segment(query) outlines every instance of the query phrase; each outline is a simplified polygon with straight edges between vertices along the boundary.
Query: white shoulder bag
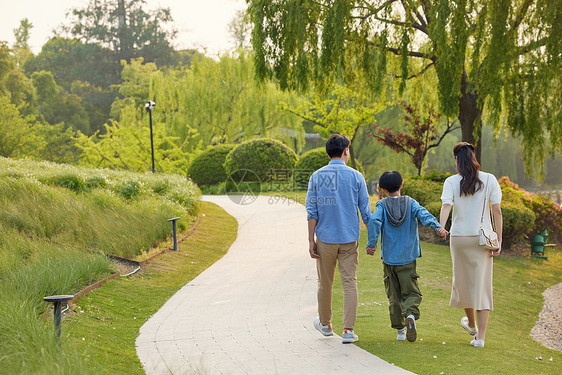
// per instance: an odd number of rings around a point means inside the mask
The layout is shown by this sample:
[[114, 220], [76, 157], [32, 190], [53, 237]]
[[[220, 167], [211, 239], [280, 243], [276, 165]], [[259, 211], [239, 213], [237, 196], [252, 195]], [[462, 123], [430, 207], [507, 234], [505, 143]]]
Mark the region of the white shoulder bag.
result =
[[488, 189], [489, 175], [486, 184], [486, 188], [481, 219], [480, 229], [479, 234], [479, 245], [485, 249], [494, 250], [498, 249], [499, 245], [497, 233], [492, 229], [484, 229], [483, 225], [486, 202], [488, 199]]

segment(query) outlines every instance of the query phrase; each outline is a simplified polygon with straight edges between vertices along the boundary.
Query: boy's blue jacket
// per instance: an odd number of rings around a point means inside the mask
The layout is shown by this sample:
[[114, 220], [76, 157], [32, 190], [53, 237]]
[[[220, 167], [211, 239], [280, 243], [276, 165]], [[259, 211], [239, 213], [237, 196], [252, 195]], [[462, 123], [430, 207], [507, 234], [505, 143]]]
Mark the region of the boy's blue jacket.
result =
[[377, 202], [375, 212], [371, 215], [368, 225], [368, 240], [367, 247], [374, 248], [378, 240], [379, 236], [382, 231], [381, 248], [381, 258], [387, 265], [404, 265], [412, 262], [419, 257], [421, 257], [421, 250], [418, 233], [418, 225], [417, 218], [425, 226], [429, 226], [436, 229], [441, 227], [437, 219], [416, 201], [408, 196], [402, 196], [398, 197], [389, 197]]

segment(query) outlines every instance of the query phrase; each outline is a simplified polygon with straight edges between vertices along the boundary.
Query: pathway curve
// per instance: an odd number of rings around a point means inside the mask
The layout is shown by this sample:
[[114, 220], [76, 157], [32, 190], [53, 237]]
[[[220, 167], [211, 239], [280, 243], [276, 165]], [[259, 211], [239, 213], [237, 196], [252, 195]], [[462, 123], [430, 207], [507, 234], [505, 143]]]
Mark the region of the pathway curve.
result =
[[147, 374], [376, 374], [395, 375], [412, 373], [392, 365], [352, 344], [342, 345], [339, 336], [323, 337], [311, 323], [316, 315], [316, 299], [317, 277], [314, 262], [309, 258], [306, 246], [306, 232], [305, 211], [303, 205], [281, 200], [271, 205], [268, 197], [260, 196], [254, 203], [242, 205], [234, 203], [226, 196], [204, 196], [204, 200], [218, 204], [238, 220], [238, 236], [226, 255], [175, 294], [166, 304], [143, 325], [136, 341], [138, 355]]

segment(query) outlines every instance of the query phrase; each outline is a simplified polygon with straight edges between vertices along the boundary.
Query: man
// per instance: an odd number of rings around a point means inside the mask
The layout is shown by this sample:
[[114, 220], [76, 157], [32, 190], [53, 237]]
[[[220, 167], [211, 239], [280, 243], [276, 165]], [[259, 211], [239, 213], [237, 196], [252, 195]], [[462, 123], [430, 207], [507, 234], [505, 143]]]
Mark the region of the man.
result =
[[317, 261], [317, 270], [319, 279], [318, 298], [318, 315], [313, 324], [325, 337], [333, 335], [331, 324], [332, 312], [332, 288], [334, 280], [336, 263], [338, 264], [344, 293], [344, 307], [342, 343], [351, 343], [357, 341], [358, 337], [354, 331], [358, 301], [356, 272], [358, 264], [358, 242], [360, 230], [359, 209], [363, 223], [367, 224], [371, 213], [369, 199], [364, 178], [358, 171], [346, 166], [350, 156], [349, 151], [350, 141], [347, 137], [334, 133], [326, 142], [326, 151], [331, 160], [328, 165], [313, 173], [309, 181], [306, 203], [309, 247], [310, 256]]

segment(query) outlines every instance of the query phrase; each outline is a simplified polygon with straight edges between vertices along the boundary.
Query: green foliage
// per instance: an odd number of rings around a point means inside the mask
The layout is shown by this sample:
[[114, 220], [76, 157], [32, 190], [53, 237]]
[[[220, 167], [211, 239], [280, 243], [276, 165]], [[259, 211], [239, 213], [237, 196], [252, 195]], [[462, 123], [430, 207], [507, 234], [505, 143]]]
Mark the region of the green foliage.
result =
[[57, 93], [57, 89], [56, 84], [51, 72], [47, 71], [40, 71], [38, 72], [34, 72], [31, 76], [32, 81], [36, 91], [37, 96], [41, 106], [39, 113], [41, 115], [41, 109], [44, 103], [54, 97]]
[[188, 175], [192, 180], [200, 186], [213, 185], [226, 181], [227, 177], [224, 166], [226, 158], [229, 152], [234, 149], [235, 145], [217, 145], [209, 148], [196, 157], [189, 166]]
[[69, 25], [64, 29], [77, 39], [83, 40], [89, 44], [98, 44], [106, 48], [112, 49], [114, 53], [113, 59], [117, 62], [124, 60], [128, 61], [137, 57], [143, 57], [149, 61], [166, 61], [169, 57], [172, 50], [171, 41], [174, 37], [176, 31], [170, 30], [169, 25], [173, 22], [169, 8], [154, 8], [148, 7], [145, 0], [113, 1], [108, 0], [100, 1], [91, 0], [83, 9], [74, 8], [69, 15]]
[[[277, 107], [281, 101], [295, 106], [299, 98], [294, 94], [284, 93], [272, 84], [259, 85], [254, 79], [254, 70], [250, 53], [241, 49], [237, 54], [221, 56], [219, 61], [208, 58], [196, 59], [190, 68], [182, 68], [153, 72], [150, 76], [149, 97], [157, 98], [157, 106], [154, 112], [155, 119], [166, 123], [171, 134], [178, 137], [181, 142], [185, 142], [188, 150], [201, 150], [211, 145], [225, 143], [238, 143], [258, 137], [267, 137], [281, 140], [298, 151], [302, 148], [304, 131], [297, 117], [284, 112]], [[144, 85], [139, 68], [134, 77], [138, 85]]]
[[326, 152], [325, 148], [317, 148], [308, 151], [302, 154], [299, 158], [295, 166], [295, 170], [301, 171], [305, 171], [309, 172], [309, 176], [313, 172], [328, 164], [330, 159]]
[[[503, 217], [503, 247], [508, 249], [514, 244], [518, 242], [526, 236], [533, 232], [535, 218], [535, 214], [526, 206], [521, 198], [513, 198], [510, 188], [502, 187], [502, 192], [503, 196], [501, 205]], [[410, 196], [417, 201], [423, 206], [433, 215], [437, 218], [439, 218], [441, 206], [440, 196], [441, 197], [443, 182], [440, 181], [446, 176], [438, 176], [432, 175], [427, 179], [423, 178], [409, 178], [405, 179], [402, 194]]]
[[535, 226], [535, 213], [527, 207], [521, 199], [516, 197], [512, 198], [509, 189], [502, 189], [503, 196], [501, 205], [503, 222], [503, 238], [502, 247], [509, 248], [511, 245], [519, 242], [530, 234]]
[[562, 230], [561, 226], [562, 220], [562, 206], [552, 201], [547, 197], [531, 193], [519, 188], [517, 184], [512, 183], [507, 177], [502, 177], [499, 181], [505, 197], [510, 201], [515, 201], [520, 205], [522, 205], [533, 213], [533, 219], [524, 230], [530, 239], [538, 233], [546, 229], [549, 234], [551, 242], [556, 242], [560, 243], [562, 240]]
[[[79, 132], [75, 138], [76, 146], [82, 150], [81, 161], [82, 165], [134, 171], [144, 171], [151, 170], [152, 166], [150, 127], [148, 115], [141, 117], [133, 105], [129, 105], [122, 111], [126, 119], [120, 122], [115, 121], [105, 125], [105, 134], [96, 133], [89, 137]], [[158, 121], [153, 123], [153, 133], [155, 168], [158, 172], [185, 174], [189, 157], [178, 143], [177, 137], [173, 137], [166, 134], [166, 124]]]
[[[51, 313], [43, 299], [46, 295], [74, 294], [87, 285], [108, 275], [111, 271], [111, 262], [102, 254], [111, 254], [133, 258], [169, 236], [171, 228], [166, 219], [179, 215], [184, 223], [192, 220], [197, 211], [199, 193], [197, 187], [187, 180], [178, 176], [165, 176], [87, 169], [49, 163], [0, 158], [0, 285], [0, 367], [0, 374], [93, 374], [100, 370], [88, 367], [82, 353], [75, 350], [63, 336], [63, 346], [58, 345], [53, 330]], [[174, 186], [155, 194], [151, 188], [159, 185]]]
[[8, 157], [25, 155], [32, 147], [33, 141], [30, 137], [32, 130], [32, 124], [33, 118], [21, 116], [16, 106], [10, 103], [8, 98], [0, 96], [0, 156]]
[[560, 40], [562, 3], [542, 0], [521, 1], [505, 0], [492, 2], [480, 0], [470, 1], [437, 0], [421, 2], [374, 0], [310, 1], [250, 0], [248, 9], [253, 25], [252, 41], [255, 53], [256, 76], [261, 82], [273, 77], [283, 89], [305, 89], [312, 84], [328, 88], [336, 79], [348, 86], [358, 75], [347, 73], [356, 69], [377, 95], [387, 86], [381, 83], [381, 71], [400, 79], [397, 90], [389, 92], [396, 98], [409, 91], [406, 82], [411, 79], [420, 91], [428, 90], [438, 95], [440, 111], [448, 117], [457, 117], [462, 127], [463, 141], [478, 143], [483, 117], [498, 130], [505, 125], [514, 135], [523, 138], [525, 163], [528, 171], [541, 173], [545, 157], [562, 151], [561, 113], [562, 109], [560, 62], [562, 57]]
[[[431, 214], [438, 218], [441, 205], [440, 201], [443, 185], [442, 183], [421, 179], [415, 179], [405, 178], [403, 188], [401, 191], [402, 195], [408, 195], [414, 199], [421, 205], [427, 208]], [[438, 207], [435, 207], [431, 210], [427, 207], [431, 204], [437, 202]]]
[[[250, 140], [240, 144], [227, 155], [225, 163], [225, 170], [227, 175], [232, 177], [237, 182], [243, 179], [246, 181], [258, 181], [265, 182], [270, 180], [272, 171], [275, 170], [288, 171], [290, 173], [293, 169], [297, 160], [296, 153], [282, 143], [276, 140], [263, 138], [263, 139]], [[248, 170], [253, 173], [247, 173]]]

